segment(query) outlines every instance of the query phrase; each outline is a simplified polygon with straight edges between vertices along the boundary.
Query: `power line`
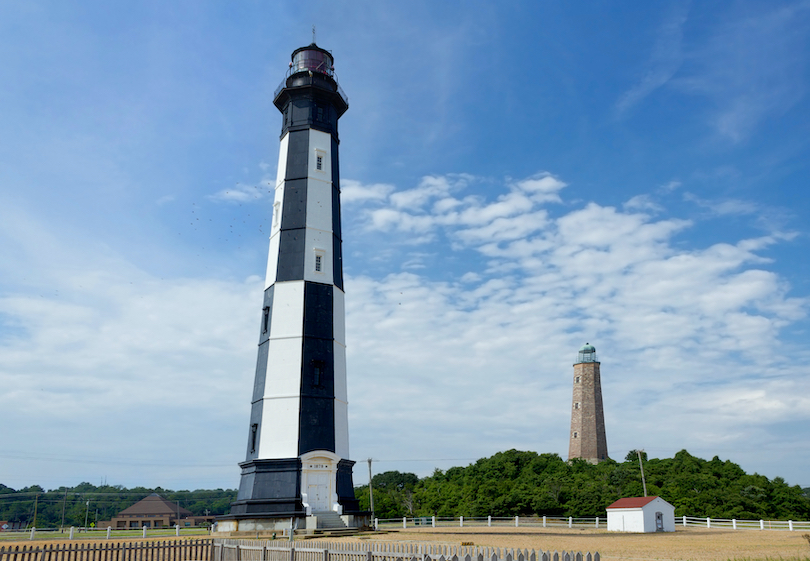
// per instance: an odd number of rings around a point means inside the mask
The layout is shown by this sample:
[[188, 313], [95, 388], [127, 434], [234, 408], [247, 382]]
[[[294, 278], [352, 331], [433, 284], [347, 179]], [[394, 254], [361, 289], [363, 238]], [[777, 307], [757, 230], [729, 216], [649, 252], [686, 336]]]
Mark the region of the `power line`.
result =
[[215, 464], [190, 464], [186, 462], [178, 463], [152, 462], [126, 458], [114, 460], [110, 459], [98, 459], [60, 456], [38, 455], [30, 455], [10, 453], [5, 453], [3, 458], [10, 459], [40, 461], [74, 463], [112, 465], [132, 465], [154, 467], [173, 467], [196, 468], [231, 467], [234, 462]]

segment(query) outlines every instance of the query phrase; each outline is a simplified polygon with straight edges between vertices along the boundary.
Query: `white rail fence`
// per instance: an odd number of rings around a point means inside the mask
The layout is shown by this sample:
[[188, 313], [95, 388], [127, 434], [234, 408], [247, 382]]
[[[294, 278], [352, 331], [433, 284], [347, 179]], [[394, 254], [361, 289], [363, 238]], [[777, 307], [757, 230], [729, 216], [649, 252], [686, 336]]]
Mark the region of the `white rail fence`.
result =
[[40, 538], [42, 534], [46, 534], [48, 538], [59, 538], [71, 540], [75, 538], [90, 539], [108, 539], [120, 537], [132, 537], [136, 534], [140, 534], [143, 538], [160, 536], [203, 535], [210, 533], [208, 529], [196, 527], [181, 527], [177, 524], [174, 528], [151, 528], [144, 526], [140, 528], [92, 528], [79, 527], [61, 528], [38, 528], [34, 527], [22, 529], [2, 530], [2, 536], [7, 537], [14, 534], [27, 535], [29, 540]]
[[599, 553], [535, 551], [526, 549], [461, 546], [438, 544], [387, 542], [332, 542], [319, 540], [293, 544], [273, 541], [236, 539], [214, 539], [210, 561], [600, 561]]
[[[384, 529], [418, 527], [544, 527], [554, 527], [607, 529], [607, 517], [491, 517], [432, 517], [407, 517], [391, 519], [374, 519], [375, 529]], [[675, 519], [677, 524], [684, 527], [722, 528], [738, 530], [767, 530], [806, 531], [810, 530], [810, 521], [794, 521], [718, 519], [683, 516]]]

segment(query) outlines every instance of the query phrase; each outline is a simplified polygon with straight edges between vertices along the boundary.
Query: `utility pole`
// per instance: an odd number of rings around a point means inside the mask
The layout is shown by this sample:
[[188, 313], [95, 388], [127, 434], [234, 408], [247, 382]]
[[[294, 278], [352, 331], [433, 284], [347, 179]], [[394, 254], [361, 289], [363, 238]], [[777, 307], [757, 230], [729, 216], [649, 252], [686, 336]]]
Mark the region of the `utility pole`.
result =
[[87, 532], [87, 527], [89, 512], [89, 506], [90, 500], [88, 499], [86, 503], [86, 514], [84, 526], [84, 531]]
[[62, 514], [61, 520], [60, 531], [63, 531], [64, 527], [65, 511], [66, 500], [68, 491], [66, 487], [63, 501]]
[[644, 497], [648, 496], [647, 495], [646, 485], [642, 462], [641, 453], [644, 450], [640, 450], [636, 449], [638, 457], [641, 473], [642, 481], [643, 485]]
[[35, 504], [33, 520], [32, 526], [36, 528], [36, 521], [38, 504], [38, 500], [39, 494], [36, 494], [35, 499]]
[[369, 471], [369, 489], [370, 501], [371, 519], [373, 525], [374, 513], [373, 488], [372, 485], [372, 458], [367, 459]]

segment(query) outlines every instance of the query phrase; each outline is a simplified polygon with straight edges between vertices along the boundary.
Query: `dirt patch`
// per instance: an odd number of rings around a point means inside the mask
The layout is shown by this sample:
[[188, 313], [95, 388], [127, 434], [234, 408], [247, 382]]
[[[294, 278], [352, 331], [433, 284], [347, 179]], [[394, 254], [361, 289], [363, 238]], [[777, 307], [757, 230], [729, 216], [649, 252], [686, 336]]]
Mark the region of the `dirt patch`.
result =
[[[599, 552], [602, 559], [637, 561], [709, 561], [782, 559], [787, 560], [799, 559], [810, 561], [810, 547], [801, 532], [708, 529], [684, 528], [671, 533], [637, 534], [609, 532], [604, 530], [582, 529], [563, 530], [550, 528], [506, 528], [471, 527], [467, 528], [419, 528], [392, 530], [385, 533], [366, 535], [362, 537], [327, 538], [331, 541], [359, 541], [428, 542], [458, 546], [468, 542], [478, 546], [552, 551]], [[77, 543], [57, 539], [32, 541], [22, 539], [14, 542], [2, 540], [0, 547], [14, 545], [53, 545], [57, 543]], [[137, 542], [178, 538], [157, 537], [146, 539], [120, 538], [109, 541]], [[200, 539], [196, 536], [184, 539]], [[108, 540], [98, 540], [104, 544]]]
[[500, 528], [420, 528], [395, 530], [388, 533], [371, 535], [367, 539], [384, 541], [433, 542], [455, 545], [470, 542], [478, 546], [554, 551], [599, 552], [602, 559], [645, 560], [725, 561], [731, 559], [810, 559], [810, 548], [800, 532], [740, 530], [710, 530], [687, 528], [667, 533], [634, 534], [611, 532], [604, 530], [579, 530]]

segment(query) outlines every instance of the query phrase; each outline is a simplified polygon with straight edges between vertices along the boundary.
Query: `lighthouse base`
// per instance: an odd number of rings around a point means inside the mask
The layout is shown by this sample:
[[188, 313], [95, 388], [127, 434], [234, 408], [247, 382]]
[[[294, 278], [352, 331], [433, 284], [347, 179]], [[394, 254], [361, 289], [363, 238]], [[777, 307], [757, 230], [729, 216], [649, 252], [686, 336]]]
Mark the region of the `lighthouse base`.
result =
[[236, 500], [231, 506], [230, 516], [243, 518], [260, 516], [262, 518], [285, 518], [306, 516], [306, 511], [302, 503], [300, 490], [301, 482], [301, 462], [298, 457], [289, 459], [253, 460], [239, 464], [242, 469], [240, 485]]
[[370, 512], [338, 516], [339, 522], [335, 525], [335, 520], [330, 516], [325, 516], [318, 514], [301, 518], [292, 517], [286, 518], [236, 518], [229, 515], [218, 517], [212, 534], [220, 537], [289, 536], [291, 527], [295, 535], [311, 535], [319, 533], [325, 533], [336, 534], [361, 530], [368, 530], [371, 526]]
[[237, 499], [231, 506], [231, 513], [217, 518], [217, 532], [249, 531], [253, 532], [289, 530], [291, 523], [299, 528], [312, 527], [315, 522], [303, 520], [318, 514], [339, 516], [348, 527], [366, 524], [367, 513], [359, 511], [359, 501], [355, 498], [352, 476], [353, 461], [342, 459], [332, 452], [320, 450], [307, 453], [298, 458], [253, 460], [241, 463], [242, 473]]

